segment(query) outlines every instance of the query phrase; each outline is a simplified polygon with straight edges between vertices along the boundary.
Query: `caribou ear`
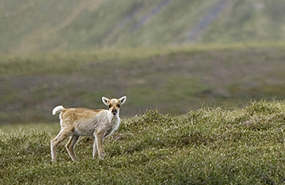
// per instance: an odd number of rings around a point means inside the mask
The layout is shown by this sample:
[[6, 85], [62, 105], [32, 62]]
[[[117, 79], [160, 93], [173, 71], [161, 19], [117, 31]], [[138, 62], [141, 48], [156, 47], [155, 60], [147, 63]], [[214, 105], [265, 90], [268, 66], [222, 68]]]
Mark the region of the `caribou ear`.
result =
[[106, 105], [108, 106], [109, 99], [105, 97], [102, 97], [102, 102]]
[[122, 106], [123, 103], [124, 104], [127, 98], [128, 97], [124, 96], [119, 99], [119, 100]]

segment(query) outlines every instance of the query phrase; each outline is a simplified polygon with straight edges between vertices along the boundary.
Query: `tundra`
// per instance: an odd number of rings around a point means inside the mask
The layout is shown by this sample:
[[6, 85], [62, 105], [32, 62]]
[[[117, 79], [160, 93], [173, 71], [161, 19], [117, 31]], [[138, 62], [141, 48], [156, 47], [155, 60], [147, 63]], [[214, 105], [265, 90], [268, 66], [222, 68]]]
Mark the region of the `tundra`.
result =
[[124, 97], [118, 99], [116, 98], [110, 99], [103, 97], [102, 98], [103, 103], [108, 106], [108, 109], [100, 109], [94, 110], [83, 108], [65, 108], [61, 105], [56, 107], [52, 110], [52, 115], [59, 113], [59, 117], [60, 121], [61, 129], [59, 133], [55, 138], [51, 140], [51, 153], [52, 161], [55, 162], [57, 161], [56, 148], [60, 142], [64, 141], [67, 137], [71, 137], [65, 146], [72, 160], [76, 162], [76, 157], [74, 151], [74, 147], [78, 140], [80, 136], [90, 136], [95, 138], [93, 146], [93, 158], [97, 155], [99, 156], [99, 159], [103, 160], [105, 155], [103, 144], [103, 139], [111, 135], [115, 130], [117, 130], [120, 124], [120, 118], [119, 116], [120, 106], [126, 102], [126, 96], [122, 96]]

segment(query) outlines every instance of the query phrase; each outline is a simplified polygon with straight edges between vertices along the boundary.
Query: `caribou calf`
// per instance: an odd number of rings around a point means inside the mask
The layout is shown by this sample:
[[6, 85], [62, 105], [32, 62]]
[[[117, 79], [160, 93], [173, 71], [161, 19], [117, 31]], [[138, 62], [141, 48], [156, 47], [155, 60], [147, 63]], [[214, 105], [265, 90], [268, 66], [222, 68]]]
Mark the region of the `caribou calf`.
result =
[[59, 117], [60, 121], [61, 129], [59, 133], [55, 138], [51, 140], [51, 156], [53, 162], [57, 161], [56, 148], [58, 144], [68, 137], [71, 137], [66, 145], [66, 148], [72, 160], [76, 162], [76, 157], [74, 153], [74, 147], [78, 140], [80, 136], [87, 136], [96, 137], [93, 146], [93, 158], [97, 155], [99, 156], [99, 159], [103, 160], [105, 155], [104, 151], [103, 142], [104, 138], [110, 136], [114, 131], [118, 129], [120, 122], [119, 114], [120, 106], [125, 103], [126, 99], [126, 95], [121, 98], [117, 99], [110, 99], [103, 97], [102, 98], [103, 103], [108, 106], [108, 109], [102, 109], [94, 110], [83, 108], [65, 108], [62, 106], [58, 106], [53, 109], [52, 112], [53, 115], [60, 113]]

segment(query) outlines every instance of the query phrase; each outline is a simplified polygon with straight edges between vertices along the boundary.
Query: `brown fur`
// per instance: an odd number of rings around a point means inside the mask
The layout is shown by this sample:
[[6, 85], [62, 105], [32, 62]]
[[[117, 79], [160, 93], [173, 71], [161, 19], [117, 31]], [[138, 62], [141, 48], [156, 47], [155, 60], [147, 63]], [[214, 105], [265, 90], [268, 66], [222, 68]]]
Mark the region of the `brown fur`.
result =
[[95, 137], [93, 148], [93, 158], [98, 154], [99, 158], [103, 159], [105, 154], [104, 153], [103, 140], [114, 132], [119, 126], [120, 122], [119, 113], [119, 109], [118, 105], [124, 104], [126, 98], [125, 96], [119, 99], [112, 99], [102, 98], [104, 104], [110, 107], [108, 110], [104, 109], [99, 109], [95, 110], [83, 108], [70, 108], [66, 109], [62, 106], [58, 106], [53, 109], [53, 114], [60, 113], [59, 119], [60, 117], [61, 130], [59, 134], [51, 141], [51, 148], [52, 162], [57, 160], [56, 152], [56, 148], [58, 144], [68, 137], [70, 137], [70, 139], [66, 145], [66, 148], [71, 158], [75, 161], [76, 157], [74, 153], [74, 147], [78, 140], [80, 136], [88, 136]]

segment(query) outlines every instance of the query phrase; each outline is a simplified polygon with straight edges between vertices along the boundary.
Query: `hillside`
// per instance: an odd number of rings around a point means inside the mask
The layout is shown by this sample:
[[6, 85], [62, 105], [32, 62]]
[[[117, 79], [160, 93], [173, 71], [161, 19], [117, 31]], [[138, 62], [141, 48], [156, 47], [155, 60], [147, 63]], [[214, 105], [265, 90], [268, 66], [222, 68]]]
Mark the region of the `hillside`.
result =
[[0, 80], [1, 84], [0, 95], [0, 124], [37, 122], [37, 123], [58, 121], [58, 117], [50, 115], [52, 108], [61, 104], [67, 107], [105, 108], [101, 100], [102, 95], [111, 98], [125, 95], [129, 98], [121, 111], [121, 116], [132, 116], [143, 113], [148, 109], [157, 108], [161, 113], [180, 114], [199, 108], [204, 104], [213, 106], [242, 107], [251, 99], [257, 100], [262, 98], [273, 99], [285, 99], [284, 83], [285, 59], [284, 44], [270, 43], [263, 46], [250, 45], [212, 46], [166, 48], [168, 47], [115, 50], [102, 50], [86, 52], [68, 52], [21, 56], [3, 56], [0, 62]]
[[285, 114], [285, 102], [275, 101], [253, 101], [242, 109], [202, 108], [196, 111], [191, 111], [186, 114], [177, 116], [164, 115], [155, 110], [148, 111], [144, 114], [123, 120], [118, 131], [111, 137], [105, 140], [106, 157], [104, 161], [92, 158], [92, 147], [93, 139], [82, 138], [76, 146], [75, 151], [80, 160], [72, 163], [62, 143], [58, 148], [59, 162], [51, 164], [49, 141], [59, 132], [59, 124], [51, 125], [47, 128], [30, 125], [28, 129], [13, 130], [8, 133], [0, 132], [0, 184], [127, 184], [217, 184], [221, 185], [236, 184], [283, 184], [285, 180], [284, 120]]
[[156, 1], [146, 0], [121, 0], [117, 1], [107, 0], [83, 0], [79, 1], [73, 0], [63, 0], [59, 1], [53, 0], [28, 0], [24, 1], [12, 0], [4, 0], [0, 2], [0, 18], [1, 22], [0, 33], [0, 54], [31, 53], [54, 51], [80, 50], [104, 48], [119, 48], [126, 47], [174, 45], [205, 43], [222, 43], [256, 41], [269, 41], [284, 40], [285, 30], [283, 29], [285, 25], [285, 2], [281, 0], [268, 1], [264, 0], [255, 1], [249, 0], [210, 0], [188, 1], [176, 0], [160, 0]]

